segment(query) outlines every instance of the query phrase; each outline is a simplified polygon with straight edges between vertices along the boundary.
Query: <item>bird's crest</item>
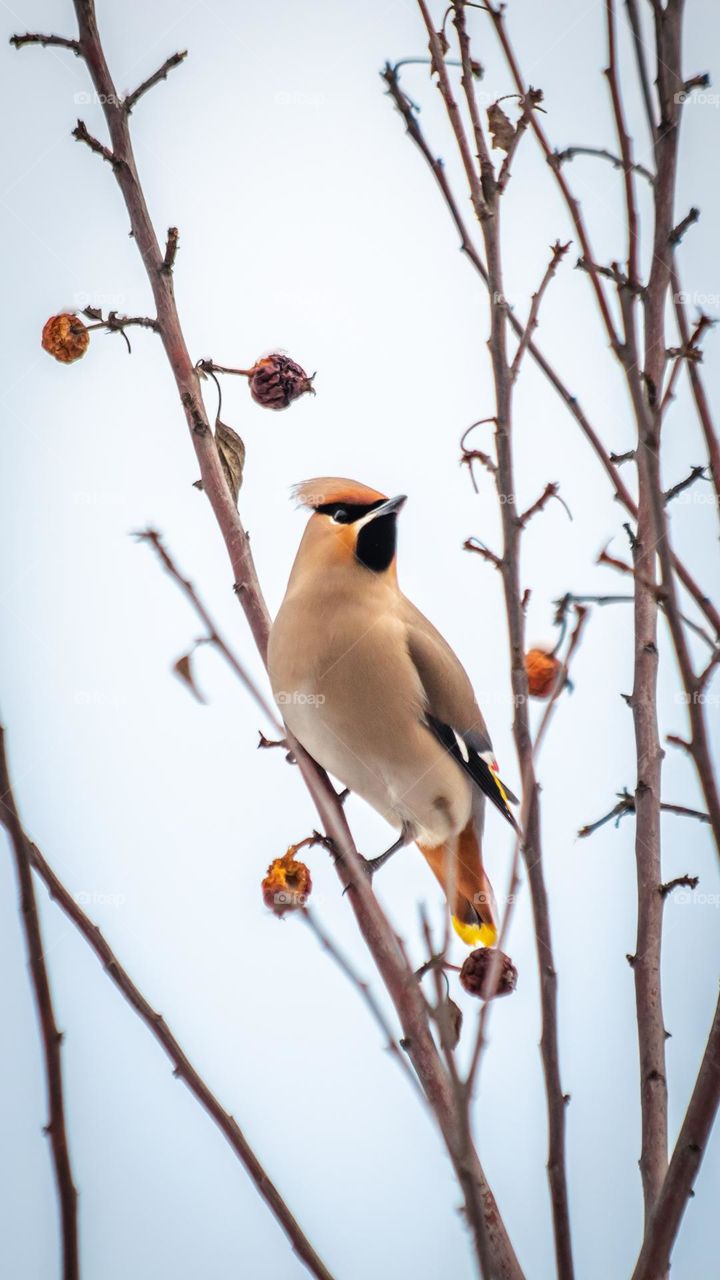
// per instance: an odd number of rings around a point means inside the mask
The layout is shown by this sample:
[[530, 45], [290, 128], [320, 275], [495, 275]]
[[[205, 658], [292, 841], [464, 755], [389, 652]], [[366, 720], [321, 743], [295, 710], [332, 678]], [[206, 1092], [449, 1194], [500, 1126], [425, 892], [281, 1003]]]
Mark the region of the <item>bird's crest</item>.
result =
[[340, 477], [317, 477], [300, 483], [293, 487], [292, 495], [299, 505], [313, 509], [333, 503], [346, 503], [352, 505], [370, 505], [386, 500], [387, 495], [351, 479]]

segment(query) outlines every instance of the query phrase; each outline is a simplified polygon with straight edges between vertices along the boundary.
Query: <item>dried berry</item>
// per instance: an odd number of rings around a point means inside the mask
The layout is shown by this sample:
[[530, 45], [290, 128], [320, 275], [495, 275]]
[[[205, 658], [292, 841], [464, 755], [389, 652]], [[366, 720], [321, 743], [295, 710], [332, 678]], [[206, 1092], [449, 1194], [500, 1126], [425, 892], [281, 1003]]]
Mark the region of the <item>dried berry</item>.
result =
[[265, 905], [280, 917], [287, 912], [304, 906], [312, 890], [310, 871], [306, 865], [294, 857], [297, 846], [291, 846], [285, 855], [274, 860], [268, 868], [268, 872], [262, 883], [262, 891]]
[[82, 321], [73, 313], [61, 313], [48, 319], [43, 329], [41, 342], [44, 349], [60, 362], [71, 363], [81, 358], [85, 353], [89, 344], [89, 331]]
[[314, 375], [308, 376], [300, 366], [283, 354], [273, 353], [257, 362], [249, 372], [249, 387], [254, 400], [260, 405], [275, 410], [281, 410], [287, 408], [291, 402], [307, 392], [314, 394], [312, 383]]
[[528, 690], [530, 695], [537, 698], [545, 698], [549, 697], [555, 686], [561, 663], [553, 654], [540, 649], [530, 649], [525, 657], [525, 667], [528, 679]]
[[[496, 949], [480, 948], [470, 953], [463, 964], [460, 974], [460, 983], [469, 994], [485, 999], [489, 998], [492, 990], [493, 997], [511, 994], [515, 990], [518, 975], [515, 967], [509, 957]], [[499, 959], [499, 970], [496, 976], [493, 971]]]

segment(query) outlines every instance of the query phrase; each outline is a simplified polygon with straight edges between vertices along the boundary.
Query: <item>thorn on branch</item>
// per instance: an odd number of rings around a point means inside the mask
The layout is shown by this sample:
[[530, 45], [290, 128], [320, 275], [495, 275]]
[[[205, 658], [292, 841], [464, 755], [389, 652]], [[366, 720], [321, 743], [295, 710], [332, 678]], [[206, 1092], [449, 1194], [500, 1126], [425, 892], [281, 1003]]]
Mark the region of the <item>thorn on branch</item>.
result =
[[98, 154], [115, 169], [121, 164], [121, 163], [110, 149], [89, 133], [83, 121], [78, 120], [76, 127], [72, 132], [72, 136], [77, 140], [85, 143], [94, 152]]
[[502, 571], [503, 564], [502, 559], [493, 552], [483, 543], [474, 536], [465, 540], [463, 544], [463, 549], [469, 551], [477, 553], [487, 562], [493, 565], [498, 571]]
[[683, 85], [683, 94], [687, 95], [695, 88], [708, 88], [711, 82], [709, 73], [699, 73], [685, 81]]
[[631, 449], [622, 454], [610, 453], [610, 460], [613, 464], [618, 465], [631, 461], [635, 458], [635, 450]]
[[568, 506], [559, 494], [559, 482], [550, 482], [546, 486], [543, 492], [537, 500], [521, 515], [517, 519], [517, 527], [521, 529], [525, 528], [534, 515], [539, 514], [553, 497], [559, 501], [565, 510], [570, 520], [573, 518]]
[[488, 454], [480, 450], [472, 450], [467, 448], [465, 442], [469, 434], [478, 426], [487, 423], [492, 423], [496, 425], [497, 421], [495, 417], [490, 417], [475, 422], [463, 432], [460, 442], [461, 454], [460, 465], [467, 465], [475, 492], [479, 493], [472, 463], [476, 461], [480, 462], [493, 477], [497, 472], [497, 464]]
[[168, 274], [172, 273], [178, 249], [179, 239], [179, 232], [177, 227], [170, 227], [168, 230], [164, 257], [161, 267], [161, 271]]
[[699, 877], [685, 874], [660, 885], [659, 890], [660, 895], [664, 900], [675, 888], [682, 887], [687, 887], [694, 890], [697, 886], [699, 882]]
[[687, 214], [676, 226], [671, 232], [669, 239], [670, 245], [674, 247], [680, 243], [689, 227], [698, 221], [700, 216], [700, 211], [697, 207], [692, 207]]
[[149, 90], [161, 81], [165, 80], [170, 70], [182, 63], [188, 55], [186, 50], [171, 55], [160, 68], [144, 81], [130, 94], [123, 100], [122, 107], [126, 115], [130, 114], [140, 98]]
[[663, 493], [663, 500], [666, 505], [681, 493], [688, 489], [699, 479], [709, 480], [711, 478], [705, 474], [708, 470], [707, 466], [693, 466], [688, 476], [680, 482]]

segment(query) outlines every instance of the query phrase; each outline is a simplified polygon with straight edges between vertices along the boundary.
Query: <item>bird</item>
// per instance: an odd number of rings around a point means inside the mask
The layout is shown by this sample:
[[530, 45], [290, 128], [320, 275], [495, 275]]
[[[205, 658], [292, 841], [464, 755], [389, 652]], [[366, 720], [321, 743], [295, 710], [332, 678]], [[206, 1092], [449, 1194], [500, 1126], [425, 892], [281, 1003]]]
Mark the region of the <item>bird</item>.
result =
[[466, 671], [447, 641], [399, 589], [397, 571], [397, 522], [407, 496], [392, 497], [354, 480], [320, 476], [293, 487], [295, 500], [311, 512], [292, 567], [284, 598], [270, 631], [267, 666], [274, 697], [292, 735], [316, 762], [400, 831], [387, 851], [365, 864], [371, 875], [402, 847], [415, 841], [445, 893], [455, 931], [468, 946], [494, 947], [498, 934], [498, 907], [483, 863], [483, 830], [487, 798], [518, 832], [511, 806], [518, 800], [501, 780], [489, 733]]

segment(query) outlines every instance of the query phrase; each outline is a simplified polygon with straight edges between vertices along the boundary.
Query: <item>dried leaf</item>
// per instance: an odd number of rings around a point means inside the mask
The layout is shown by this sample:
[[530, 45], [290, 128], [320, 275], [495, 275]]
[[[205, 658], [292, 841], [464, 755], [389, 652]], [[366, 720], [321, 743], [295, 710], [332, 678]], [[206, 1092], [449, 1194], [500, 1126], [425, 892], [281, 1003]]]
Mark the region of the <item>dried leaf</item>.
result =
[[444, 1021], [447, 1044], [450, 1049], [455, 1049], [459, 1041], [463, 1022], [463, 1014], [461, 1009], [449, 996], [444, 1002], [439, 1012], [440, 1016]]
[[515, 127], [497, 102], [490, 105], [487, 109], [488, 124], [493, 141], [493, 148], [508, 152], [515, 136]]
[[244, 443], [239, 435], [231, 428], [218, 419], [215, 425], [215, 439], [221, 463], [233, 500], [236, 505], [243, 478], [243, 471], [246, 451]]
[[198, 702], [204, 705], [206, 704], [206, 700], [199, 689], [195, 681], [191, 664], [191, 653], [187, 653], [179, 658], [172, 668], [174, 673], [189, 689]]

